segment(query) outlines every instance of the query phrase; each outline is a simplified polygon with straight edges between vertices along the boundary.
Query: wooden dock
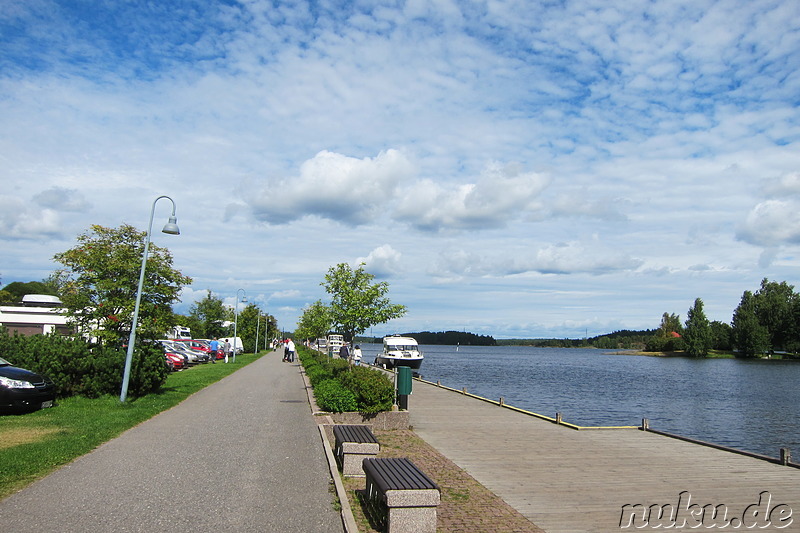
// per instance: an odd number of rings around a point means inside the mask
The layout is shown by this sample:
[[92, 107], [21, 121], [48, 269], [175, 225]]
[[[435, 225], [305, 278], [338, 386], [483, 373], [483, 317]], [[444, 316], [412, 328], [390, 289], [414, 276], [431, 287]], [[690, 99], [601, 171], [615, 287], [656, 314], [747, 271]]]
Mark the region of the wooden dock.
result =
[[577, 431], [425, 382], [415, 380], [409, 402], [411, 422], [416, 433], [537, 525], [550, 533], [650, 530], [689, 531], [716, 529], [729, 530], [800, 531], [800, 469], [784, 466], [635, 429], [595, 430]]

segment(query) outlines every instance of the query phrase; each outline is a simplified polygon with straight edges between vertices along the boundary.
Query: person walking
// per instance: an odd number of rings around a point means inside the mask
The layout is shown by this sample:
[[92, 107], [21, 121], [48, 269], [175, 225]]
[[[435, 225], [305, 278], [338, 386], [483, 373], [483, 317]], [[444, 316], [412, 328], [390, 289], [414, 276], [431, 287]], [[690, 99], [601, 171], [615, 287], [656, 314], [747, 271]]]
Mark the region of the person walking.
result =
[[289, 362], [294, 362], [296, 346], [291, 338], [289, 338], [287, 343], [288, 359]]
[[210, 350], [209, 354], [212, 363], [216, 363], [217, 356], [219, 348], [219, 342], [215, 336], [210, 343]]
[[230, 355], [232, 351], [231, 348], [231, 344], [228, 339], [225, 339], [224, 350], [224, 359], [225, 363], [228, 363], [229, 357], [229, 353]]
[[352, 353], [352, 358], [353, 362], [356, 366], [360, 366], [361, 358], [362, 360], [362, 352], [359, 345], [355, 345], [355, 346]]

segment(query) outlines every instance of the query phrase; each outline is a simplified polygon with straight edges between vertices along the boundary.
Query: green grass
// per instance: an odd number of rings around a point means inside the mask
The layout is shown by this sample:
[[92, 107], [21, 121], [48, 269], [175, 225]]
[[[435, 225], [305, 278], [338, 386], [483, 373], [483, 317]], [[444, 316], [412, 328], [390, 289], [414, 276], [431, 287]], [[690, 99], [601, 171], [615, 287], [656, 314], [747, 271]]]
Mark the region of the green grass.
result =
[[55, 407], [21, 415], [0, 415], [0, 498], [6, 497], [58, 468], [91, 451], [101, 444], [163, 411], [176, 405], [191, 395], [261, 357], [262, 354], [245, 354], [237, 356], [236, 363], [207, 364], [171, 374], [160, 392], [120, 403], [118, 396], [107, 396], [95, 399], [74, 397], [58, 400]]

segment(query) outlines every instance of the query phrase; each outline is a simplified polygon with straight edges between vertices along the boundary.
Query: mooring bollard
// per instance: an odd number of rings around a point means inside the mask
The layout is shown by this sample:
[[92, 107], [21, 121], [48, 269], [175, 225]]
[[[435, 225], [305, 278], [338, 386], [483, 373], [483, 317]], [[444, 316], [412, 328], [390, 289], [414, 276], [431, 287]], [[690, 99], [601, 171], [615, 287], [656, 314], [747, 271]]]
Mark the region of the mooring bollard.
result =
[[505, 405], [504, 404], [504, 398], [502, 397], [500, 397], [499, 404], [501, 406]]
[[465, 394], [467, 393], [467, 388], [465, 387], [462, 388], [462, 393]]
[[646, 431], [650, 430], [649, 429], [649, 421], [647, 418], [643, 418], [642, 421], [641, 430]]
[[791, 461], [791, 452], [789, 448], [783, 447], [785, 448], [780, 448], [780, 461], [782, 465], [787, 466]]
[[556, 415], [556, 424], [561, 424], [562, 420], [562, 416], [560, 412], [557, 412]]

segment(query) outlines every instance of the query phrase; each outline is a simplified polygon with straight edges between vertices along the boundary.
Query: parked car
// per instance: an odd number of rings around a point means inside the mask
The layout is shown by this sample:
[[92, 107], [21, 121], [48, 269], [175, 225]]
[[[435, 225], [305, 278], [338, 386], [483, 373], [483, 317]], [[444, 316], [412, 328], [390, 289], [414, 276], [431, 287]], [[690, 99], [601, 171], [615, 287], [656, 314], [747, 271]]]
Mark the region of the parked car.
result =
[[184, 357], [187, 366], [195, 365], [200, 362], [200, 354], [203, 353], [190, 348], [186, 341], [168, 340], [162, 340], [161, 342], [164, 347], [170, 350], [170, 352], [178, 354]]
[[0, 409], [12, 409], [33, 410], [42, 408], [53, 407], [55, 400], [55, 384], [46, 377], [25, 369], [13, 366], [7, 360], [0, 358]]
[[198, 353], [199, 357], [199, 362], [209, 362], [212, 356], [211, 353], [210, 341], [203, 339], [194, 339], [188, 340], [181, 341], [187, 345], [193, 350]]
[[169, 351], [165, 351], [165, 358], [167, 365], [170, 370], [175, 371], [182, 370], [186, 365], [184, 358], [180, 355], [173, 353]]

